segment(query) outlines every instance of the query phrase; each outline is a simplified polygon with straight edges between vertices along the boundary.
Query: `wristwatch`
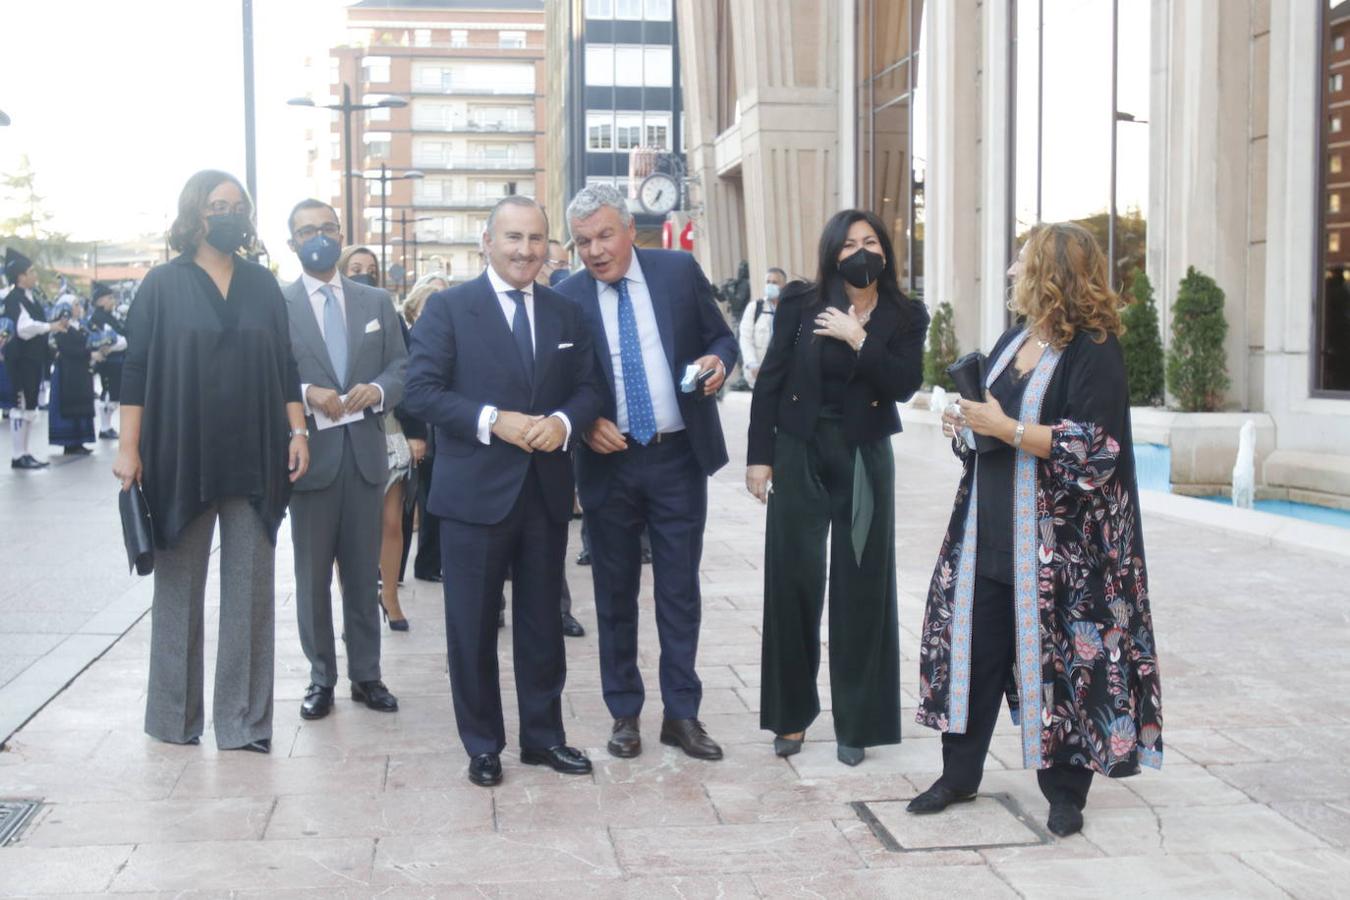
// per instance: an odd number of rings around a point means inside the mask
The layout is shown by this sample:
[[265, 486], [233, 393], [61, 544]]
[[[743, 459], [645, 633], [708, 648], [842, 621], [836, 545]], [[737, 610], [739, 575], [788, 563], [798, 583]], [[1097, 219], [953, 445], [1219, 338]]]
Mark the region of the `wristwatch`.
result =
[[499, 410], [495, 407], [490, 410], [487, 422], [489, 429], [495, 424], [499, 417]]
[[307, 438], [310, 436], [310, 432], [308, 428], [303, 428], [299, 429], [290, 429], [290, 437], [302, 437]]
[[1026, 426], [1024, 422], [1018, 422], [1016, 426], [1012, 442], [1012, 447], [1016, 449], [1020, 449], [1025, 434]]

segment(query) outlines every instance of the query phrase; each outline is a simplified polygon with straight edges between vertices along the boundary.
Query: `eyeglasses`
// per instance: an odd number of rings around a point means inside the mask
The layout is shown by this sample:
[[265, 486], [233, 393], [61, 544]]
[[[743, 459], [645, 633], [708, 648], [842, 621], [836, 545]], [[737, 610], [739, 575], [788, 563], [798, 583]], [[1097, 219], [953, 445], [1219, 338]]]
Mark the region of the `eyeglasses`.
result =
[[293, 232], [293, 237], [298, 241], [302, 243], [314, 237], [320, 233], [330, 238], [337, 237], [341, 232], [340, 224], [329, 222], [319, 226], [305, 226], [300, 228]]
[[242, 202], [231, 205], [228, 201], [219, 200], [208, 204], [206, 209], [209, 214], [216, 215], [223, 215], [232, 214], [245, 216], [249, 214], [249, 209], [248, 205]]

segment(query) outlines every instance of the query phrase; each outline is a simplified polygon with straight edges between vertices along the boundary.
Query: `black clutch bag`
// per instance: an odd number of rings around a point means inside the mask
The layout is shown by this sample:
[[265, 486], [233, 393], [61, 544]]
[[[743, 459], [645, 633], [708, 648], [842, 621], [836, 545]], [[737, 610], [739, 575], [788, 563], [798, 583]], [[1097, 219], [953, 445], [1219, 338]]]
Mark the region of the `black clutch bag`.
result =
[[[975, 351], [965, 355], [948, 367], [946, 371], [955, 385], [960, 396], [964, 399], [982, 402], [985, 398], [985, 385], [988, 361], [986, 355], [979, 351]], [[977, 435], [967, 430], [965, 432], [968, 447], [971, 437], [974, 441], [974, 450], [980, 454], [997, 448], [1003, 443], [992, 436]]]
[[154, 542], [153, 525], [147, 502], [139, 484], [133, 484], [130, 489], [121, 492], [119, 498], [119, 509], [125, 546], [130, 568], [142, 576], [152, 574], [154, 567]]

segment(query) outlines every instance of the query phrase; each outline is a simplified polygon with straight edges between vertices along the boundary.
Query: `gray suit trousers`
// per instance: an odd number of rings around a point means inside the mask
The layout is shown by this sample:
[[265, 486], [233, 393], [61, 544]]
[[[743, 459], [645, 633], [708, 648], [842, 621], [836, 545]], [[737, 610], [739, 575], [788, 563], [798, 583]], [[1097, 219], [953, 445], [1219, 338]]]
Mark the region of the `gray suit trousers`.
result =
[[297, 612], [301, 645], [311, 665], [311, 682], [333, 688], [338, 680], [331, 598], [332, 571], [335, 560], [339, 567], [349, 679], [360, 682], [380, 679], [380, 620], [378, 587], [384, 484], [370, 484], [361, 477], [349, 440], [344, 440], [343, 456], [336, 479], [326, 489], [293, 492], [289, 507], [295, 559]]
[[246, 498], [224, 498], [188, 525], [173, 549], [157, 552], [152, 611], [152, 632], [145, 732], [158, 739], [181, 744], [202, 734], [204, 726], [203, 681], [204, 603], [211, 544], [217, 518], [221, 527], [219, 632], [213, 703], [213, 725], [218, 748], [232, 749], [272, 735], [274, 632], [274, 547], [268, 539], [262, 522]]

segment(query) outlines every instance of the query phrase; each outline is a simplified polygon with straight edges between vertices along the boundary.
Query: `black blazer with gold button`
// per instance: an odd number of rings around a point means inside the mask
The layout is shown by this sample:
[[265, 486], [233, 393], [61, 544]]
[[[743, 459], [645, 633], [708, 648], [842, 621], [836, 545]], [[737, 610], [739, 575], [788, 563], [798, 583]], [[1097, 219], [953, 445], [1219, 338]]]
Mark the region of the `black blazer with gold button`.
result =
[[[775, 314], [773, 335], [756, 380], [752, 402], [748, 444], [748, 465], [773, 465], [775, 434], [780, 430], [805, 440], [812, 439], [820, 411], [822, 395], [821, 350], [824, 341], [836, 339], [815, 334], [814, 320], [826, 304], [814, 283], [794, 282], [785, 288]], [[929, 319], [925, 305], [902, 294], [888, 294], [885, 288], [865, 328], [867, 334], [845, 394], [842, 425], [846, 439], [852, 447], [902, 431], [896, 403], [908, 400], [921, 385], [923, 347]], [[829, 304], [846, 309], [848, 304], [840, 285], [830, 290]]]

